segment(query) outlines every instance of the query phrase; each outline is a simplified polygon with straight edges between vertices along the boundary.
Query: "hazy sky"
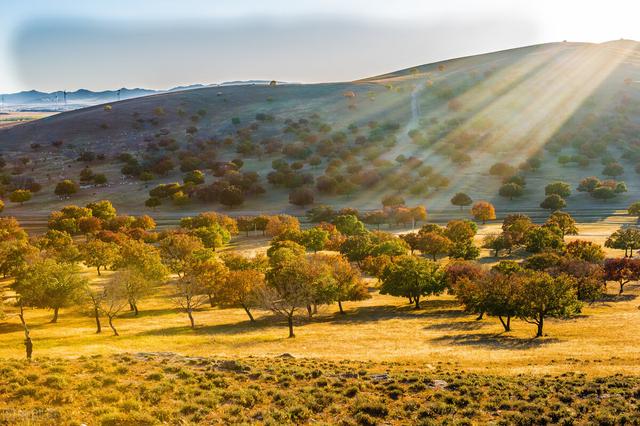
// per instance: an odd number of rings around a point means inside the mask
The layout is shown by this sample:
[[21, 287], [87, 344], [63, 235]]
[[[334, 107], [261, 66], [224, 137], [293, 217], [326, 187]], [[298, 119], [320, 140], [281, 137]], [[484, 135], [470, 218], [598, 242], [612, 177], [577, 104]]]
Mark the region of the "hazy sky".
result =
[[167, 88], [179, 85], [253, 79], [272, 79], [301, 82], [352, 80], [442, 59], [544, 42], [565, 40], [598, 42], [621, 38], [640, 39], [640, 28], [637, 24], [640, 2], [636, 0], [539, 0], [535, 1], [511, 0], [272, 0], [0, 0], [0, 93], [32, 89], [47, 90], [87, 88], [97, 90], [128, 87]]

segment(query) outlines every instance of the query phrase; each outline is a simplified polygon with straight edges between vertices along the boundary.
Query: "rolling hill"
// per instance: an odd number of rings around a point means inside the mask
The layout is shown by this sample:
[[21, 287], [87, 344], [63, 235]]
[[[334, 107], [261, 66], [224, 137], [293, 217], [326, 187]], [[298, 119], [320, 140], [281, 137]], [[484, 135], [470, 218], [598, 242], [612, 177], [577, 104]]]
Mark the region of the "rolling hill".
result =
[[[52, 208], [72, 202], [80, 204], [97, 198], [111, 198], [120, 210], [129, 212], [148, 211], [144, 204], [150, 190], [159, 184], [181, 182], [184, 174], [195, 169], [205, 171], [205, 182], [180, 188], [186, 198], [177, 201], [165, 196], [157, 215], [177, 216], [220, 207], [214, 191], [220, 180], [242, 186], [241, 179], [251, 179], [235, 212], [287, 211], [301, 214], [308, 206], [291, 206], [288, 195], [297, 188], [310, 188], [315, 203], [371, 209], [379, 208], [381, 199], [388, 194], [400, 194], [409, 205], [425, 204], [431, 212], [466, 216], [448, 201], [458, 191], [494, 203], [499, 213], [521, 211], [540, 216], [546, 214], [539, 206], [545, 195], [545, 185], [555, 181], [567, 182], [572, 190], [566, 201], [568, 210], [589, 220], [609, 217], [640, 197], [640, 186], [635, 169], [640, 162], [640, 51], [638, 42], [623, 40], [599, 44], [561, 42], [526, 47], [427, 64], [351, 82], [318, 84], [237, 85], [198, 88], [150, 95], [72, 111], [0, 130], [0, 151], [6, 163], [4, 181], [5, 193], [33, 179], [44, 187], [25, 206], [9, 205], [7, 211], [19, 217], [42, 216]], [[70, 199], [58, 199], [52, 190], [60, 179], [77, 179], [85, 166], [108, 177], [105, 185], [86, 184]], [[576, 191], [582, 178], [595, 176], [612, 188], [624, 180], [627, 192], [614, 191], [609, 200], [592, 193]], [[506, 197], [499, 194], [504, 183], [517, 183], [521, 192]], [[495, 163], [503, 163], [501, 169], [490, 171]]]

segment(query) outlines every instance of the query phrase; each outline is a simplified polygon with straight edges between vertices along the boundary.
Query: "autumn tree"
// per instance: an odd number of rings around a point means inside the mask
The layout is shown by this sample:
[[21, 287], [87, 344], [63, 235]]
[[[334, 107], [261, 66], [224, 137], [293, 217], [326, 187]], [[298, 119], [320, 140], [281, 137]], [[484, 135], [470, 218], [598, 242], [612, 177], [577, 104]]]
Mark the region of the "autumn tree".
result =
[[420, 309], [420, 300], [422, 296], [435, 295], [440, 294], [446, 288], [446, 283], [444, 273], [435, 262], [421, 258], [409, 255], [405, 255], [398, 258], [384, 270], [382, 277], [382, 284], [380, 288], [381, 294], [389, 294], [395, 296], [411, 298], [415, 304], [415, 309]]
[[622, 258], [614, 258], [606, 259], [604, 263], [604, 271], [606, 280], [619, 282], [619, 294], [622, 294], [624, 290], [624, 285], [632, 281], [636, 281], [640, 280], [640, 260], [626, 257]]
[[251, 216], [241, 216], [236, 218], [236, 219], [238, 226], [239, 231], [244, 232], [248, 238], [250, 231], [254, 230], [256, 226], [255, 221], [255, 217]]
[[591, 241], [579, 240], [570, 241], [566, 246], [566, 251], [569, 256], [591, 263], [600, 263], [605, 259], [605, 254], [601, 246]]
[[273, 237], [277, 236], [285, 232], [292, 231], [300, 231], [300, 224], [297, 218], [287, 215], [278, 215], [276, 216], [271, 216], [265, 228], [265, 232], [268, 236]]
[[425, 255], [431, 256], [433, 261], [436, 261], [438, 256], [447, 254], [450, 250], [453, 244], [451, 240], [445, 236], [435, 232], [425, 232], [423, 233], [419, 233], [417, 239], [417, 248]]
[[256, 269], [242, 269], [238, 270], [233, 270], [229, 271], [224, 283], [218, 296], [219, 303], [224, 306], [239, 307], [243, 308], [251, 322], [255, 322], [251, 309], [258, 305], [259, 294], [262, 290], [265, 284], [264, 274]]
[[476, 220], [480, 220], [484, 224], [489, 220], [494, 220], [496, 217], [495, 210], [494, 206], [490, 203], [485, 201], [479, 201], [474, 204], [471, 211], [473, 215]]
[[334, 281], [335, 287], [335, 299], [338, 304], [340, 314], [345, 314], [342, 303], [345, 301], [358, 301], [370, 298], [366, 284], [362, 279], [360, 272], [357, 268], [352, 267], [348, 260], [341, 256], [328, 256], [324, 258], [325, 262], [329, 264]]
[[119, 260], [119, 249], [117, 244], [111, 242], [107, 242], [97, 239], [93, 239], [80, 245], [80, 252], [82, 259], [86, 266], [91, 267], [95, 267], [99, 277], [101, 274], [101, 269], [107, 269], [112, 267]]

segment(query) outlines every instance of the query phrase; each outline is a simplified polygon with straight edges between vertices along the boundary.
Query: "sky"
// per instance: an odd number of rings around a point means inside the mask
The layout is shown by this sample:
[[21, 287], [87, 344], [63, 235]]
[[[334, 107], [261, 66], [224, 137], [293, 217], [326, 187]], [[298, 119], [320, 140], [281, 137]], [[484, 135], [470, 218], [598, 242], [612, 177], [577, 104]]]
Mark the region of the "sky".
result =
[[546, 42], [563, 41], [601, 42], [623, 38], [640, 40], [640, 28], [637, 24], [640, 2], [632, 0], [536, 0], [437, 0], [180, 0], [0, 0], [0, 94], [33, 89], [45, 91], [87, 89], [100, 90], [128, 87], [164, 89], [182, 85], [253, 79], [305, 82], [347, 81], [445, 59]]

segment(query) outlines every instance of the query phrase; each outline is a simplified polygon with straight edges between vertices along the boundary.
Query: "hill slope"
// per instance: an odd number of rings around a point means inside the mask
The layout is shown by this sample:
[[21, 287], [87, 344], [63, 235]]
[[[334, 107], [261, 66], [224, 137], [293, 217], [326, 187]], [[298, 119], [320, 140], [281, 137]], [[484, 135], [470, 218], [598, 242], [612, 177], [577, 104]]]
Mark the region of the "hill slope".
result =
[[[25, 215], [66, 203], [50, 195], [56, 182], [63, 178], [76, 179], [84, 163], [75, 161], [84, 151], [104, 156], [86, 163], [95, 171], [105, 173], [111, 185], [87, 188], [75, 196], [80, 201], [110, 196], [123, 211], [143, 210], [148, 190], [157, 184], [181, 180], [182, 173], [194, 168], [208, 170], [205, 186], [226, 177], [219, 172], [222, 163], [238, 158], [244, 160], [240, 172], [258, 172], [258, 182], [268, 193], [246, 191], [242, 211], [291, 211], [287, 196], [292, 188], [300, 185], [314, 188], [316, 203], [375, 209], [384, 195], [399, 192], [409, 204], [424, 203], [432, 210], [451, 209], [449, 200], [457, 191], [494, 202], [500, 211], [538, 211], [546, 183], [558, 180], [569, 182], [574, 192], [567, 200], [569, 210], [591, 217], [608, 216], [640, 196], [634, 168], [640, 157], [638, 144], [640, 55], [636, 41], [618, 41], [600, 44], [574, 43], [551, 43], [438, 62], [353, 82], [307, 85], [247, 86], [211, 87], [153, 95], [65, 113], [0, 130], [0, 150], [8, 164], [5, 170], [14, 174], [5, 181], [28, 175], [44, 185], [44, 190], [23, 207], [11, 207], [12, 214]], [[575, 190], [580, 180], [591, 175], [625, 181], [629, 191], [605, 202]], [[497, 161], [519, 168], [526, 185], [512, 200], [498, 195], [502, 180], [488, 172]], [[159, 209], [168, 215], [210, 209], [213, 204], [197, 201], [195, 189], [187, 206], [165, 202]], [[116, 155], [125, 152], [137, 159], [136, 178], [142, 171], [151, 182], [122, 177]], [[266, 178], [278, 158], [289, 162], [282, 179]], [[157, 172], [157, 163], [167, 159], [177, 167], [164, 174]], [[610, 177], [603, 174], [604, 165], [615, 162], [623, 167]]]

